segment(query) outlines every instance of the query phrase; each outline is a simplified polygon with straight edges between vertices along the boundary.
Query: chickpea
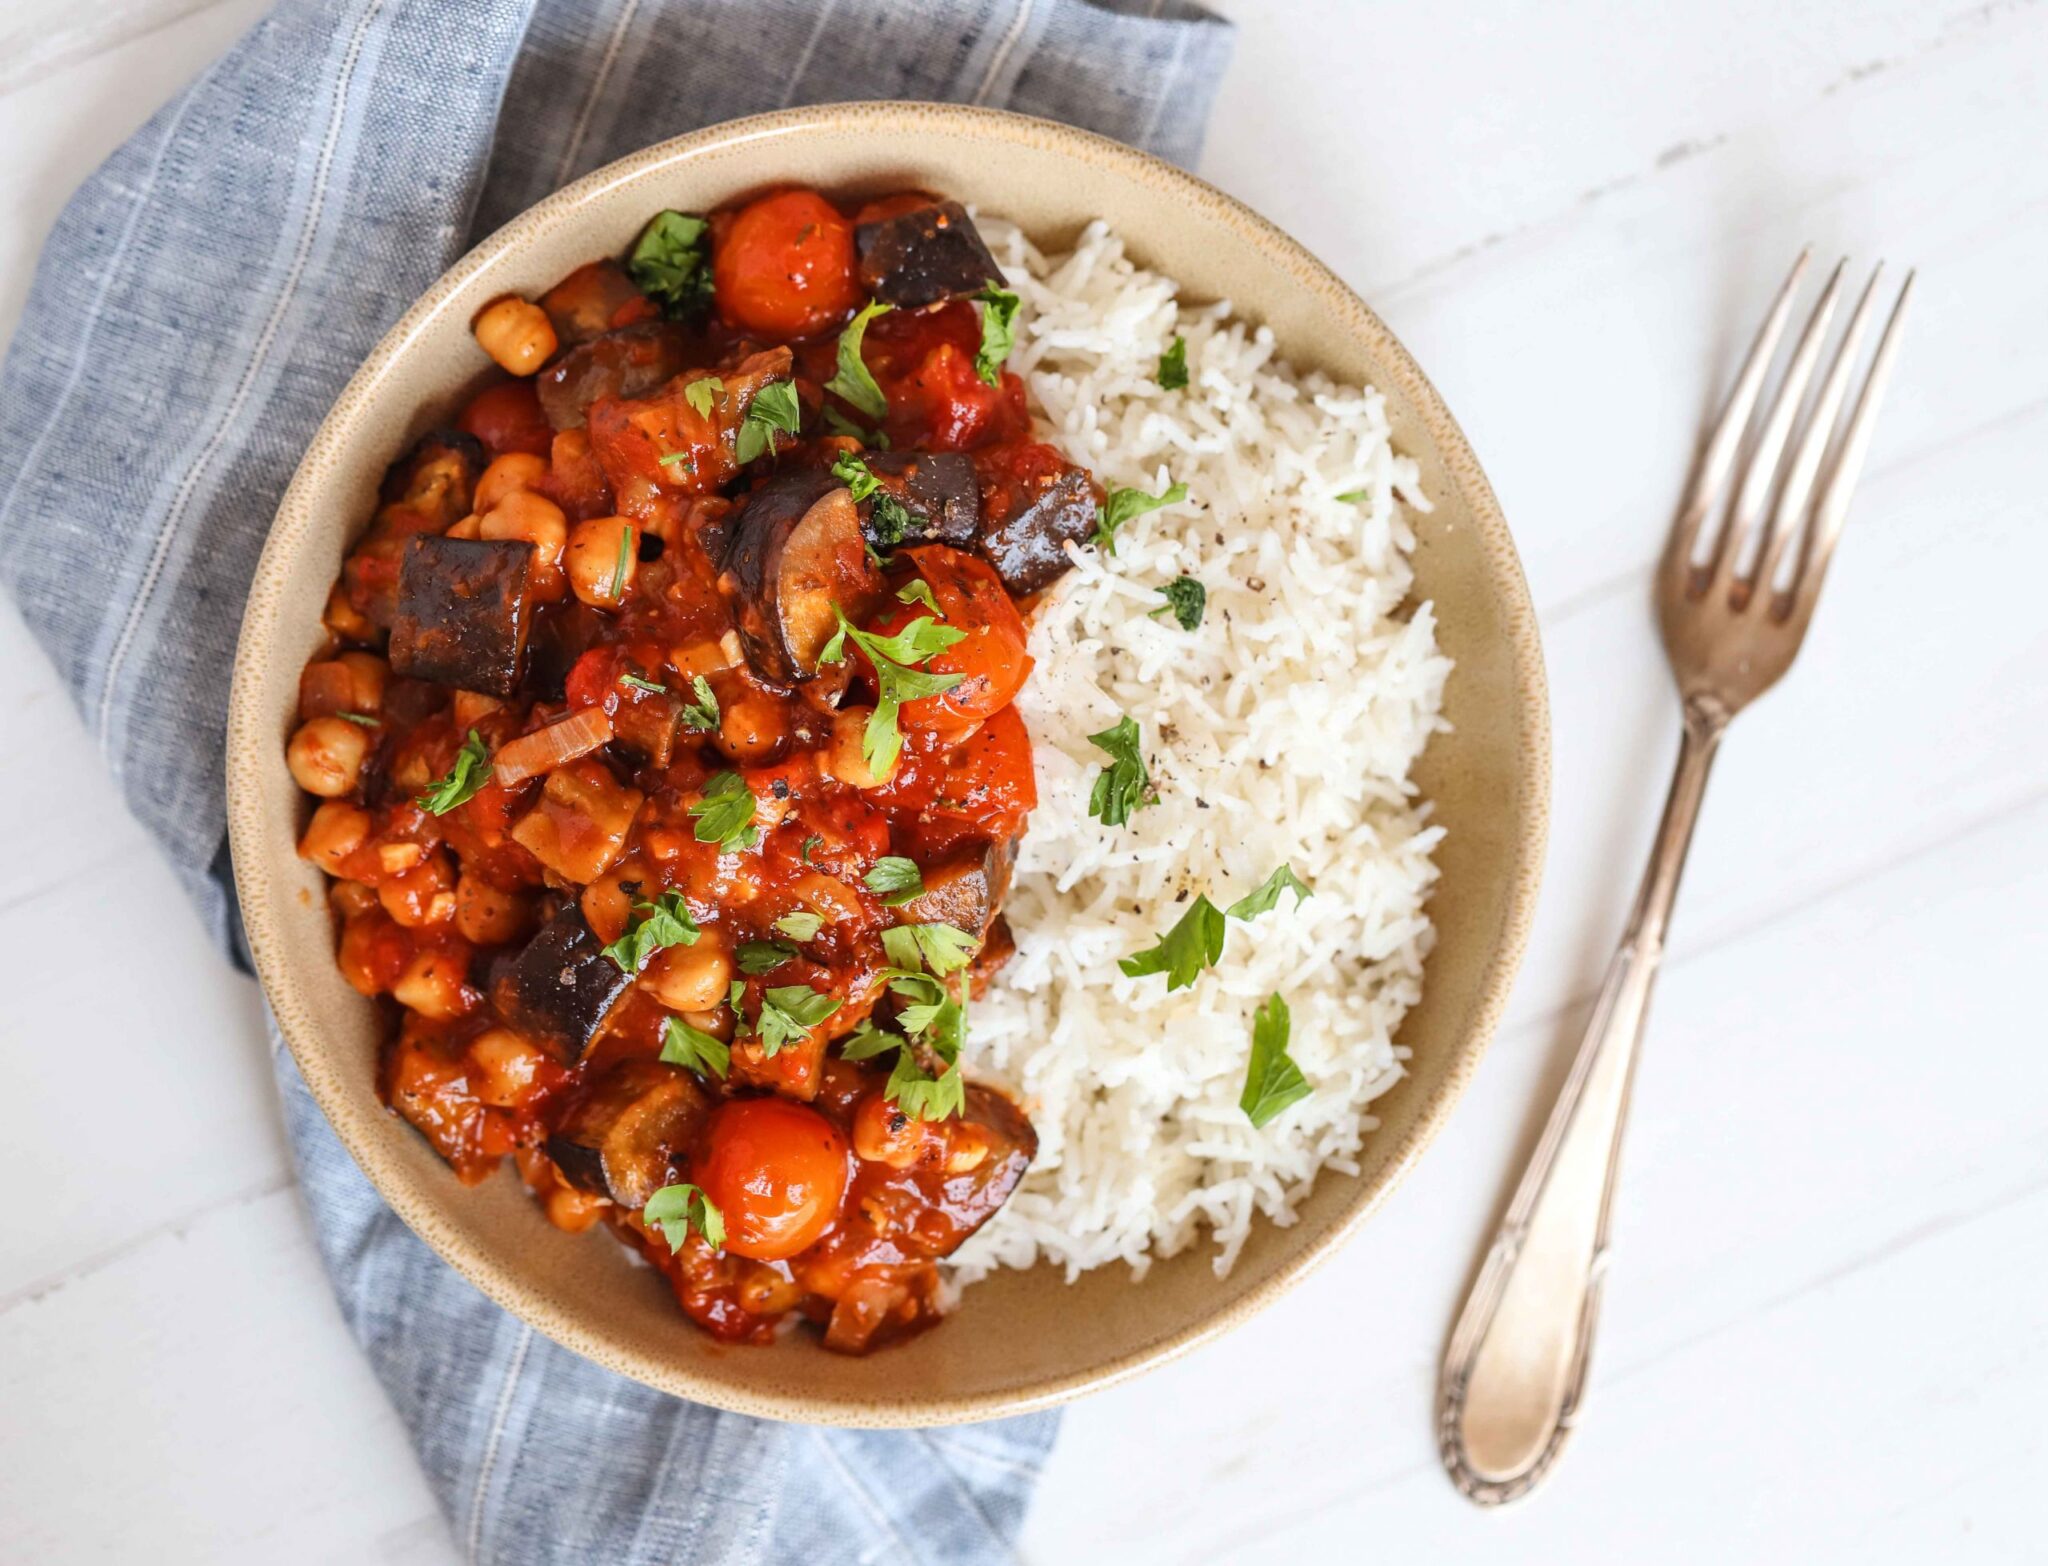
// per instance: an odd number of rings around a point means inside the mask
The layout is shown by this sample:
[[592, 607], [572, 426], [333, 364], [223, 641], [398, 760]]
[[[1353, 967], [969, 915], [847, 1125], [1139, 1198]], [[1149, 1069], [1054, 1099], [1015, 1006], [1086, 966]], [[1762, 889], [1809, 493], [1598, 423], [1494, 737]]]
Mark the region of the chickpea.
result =
[[357, 917], [380, 905], [376, 889], [364, 883], [344, 879], [335, 881], [329, 893], [332, 908], [346, 921]]
[[990, 1138], [984, 1129], [971, 1123], [950, 1122], [947, 1131], [947, 1147], [944, 1166], [948, 1174], [967, 1173], [979, 1167], [987, 1158], [991, 1150]]
[[864, 752], [865, 729], [874, 709], [862, 705], [839, 710], [832, 715], [830, 741], [818, 756], [818, 765], [825, 774], [857, 789], [871, 789], [884, 785], [894, 774], [894, 763], [887, 775], [877, 776], [867, 761]]
[[365, 715], [381, 714], [389, 674], [388, 663], [377, 654], [361, 651], [348, 651], [340, 654], [336, 660], [348, 669], [350, 678], [351, 702], [349, 710]]
[[309, 720], [294, 733], [287, 747], [287, 764], [295, 780], [307, 792], [327, 798], [339, 798], [355, 789], [371, 745], [369, 730], [339, 717], [328, 716]]
[[722, 1006], [716, 1010], [682, 1012], [682, 1020], [700, 1031], [729, 1042], [735, 1028], [735, 1017], [730, 1009]]
[[607, 1202], [605, 1198], [574, 1188], [559, 1186], [543, 1199], [544, 1214], [552, 1225], [572, 1234], [584, 1232], [597, 1222]]
[[564, 561], [571, 588], [582, 602], [600, 608], [617, 608], [629, 593], [638, 570], [638, 528], [629, 518], [610, 516], [579, 521], [570, 535]]
[[395, 876], [410, 870], [424, 861], [427, 851], [423, 845], [409, 840], [403, 840], [380, 844], [377, 849], [379, 868], [384, 876]]
[[478, 344], [500, 366], [515, 376], [529, 376], [539, 369], [557, 349], [557, 337], [551, 322], [542, 307], [515, 296], [507, 296], [486, 307], [475, 319], [471, 328]]
[[326, 800], [316, 809], [297, 848], [300, 856], [313, 862], [331, 875], [339, 876], [341, 863], [367, 840], [373, 825], [369, 811], [343, 800]]
[[535, 548], [535, 565], [552, 570], [560, 565], [568, 532], [567, 520], [561, 508], [547, 498], [525, 490], [518, 490], [506, 495], [495, 507], [480, 516], [479, 536], [488, 540], [513, 540], [531, 543]]
[[510, 452], [496, 457], [486, 467], [475, 485], [473, 507], [478, 514], [488, 513], [514, 492], [535, 490], [546, 477], [550, 466], [546, 458], [527, 452]]
[[524, 936], [532, 926], [533, 900], [529, 893], [504, 891], [472, 874], [464, 873], [456, 883], [454, 916], [458, 928], [465, 938], [478, 945], [507, 944]]
[[442, 950], [430, 949], [418, 953], [406, 964], [391, 987], [391, 993], [400, 1004], [430, 1020], [451, 1020], [466, 1014], [478, 999], [466, 982], [466, 961], [459, 955]]
[[366, 912], [349, 918], [344, 925], [337, 953], [337, 965], [346, 981], [362, 995], [374, 997], [388, 989], [393, 974], [387, 937], [391, 932], [390, 923], [379, 914]]
[[480, 1034], [469, 1044], [469, 1055], [475, 1069], [470, 1080], [479, 1101], [496, 1108], [516, 1108], [537, 1079], [547, 1056], [538, 1047], [509, 1028], [495, 1027]]
[[743, 695], [722, 703], [719, 729], [716, 739], [717, 747], [730, 758], [745, 762], [761, 762], [771, 759], [785, 743], [786, 733], [778, 706], [767, 699], [750, 695]]
[[415, 867], [380, 883], [378, 887], [379, 900], [386, 913], [402, 928], [420, 928], [445, 923], [456, 915], [457, 905], [453, 870], [445, 854], [436, 852]]
[[715, 929], [704, 929], [694, 944], [668, 947], [655, 955], [640, 975], [639, 984], [664, 1006], [679, 1012], [710, 1011], [725, 1002], [734, 967], [724, 939]]
[[481, 537], [481, 518], [473, 513], [462, 518], [448, 527], [445, 536], [450, 538], [475, 540]]
[[909, 1168], [937, 1152], [937, 1143], [943, 1143], [944, 1131], [908, 1114], [881, 1091], [866, 1093], [856, 1108], [851, 1129], [852, 1146], [858, 1158], [900, 1169]]
[[330, 594], [323, 615], [323, 623], [336, 635], [349, 640], [366, 641], [375, 636], [375, 626], [354, 607], [343, 584], [338, 581]]
[[484, 717], [506, 705], [500, 698], [476, 692], [456, 690], [451, 701], [451, 716], [457, 730], [465, 733], [468, 729], [477, 725]]

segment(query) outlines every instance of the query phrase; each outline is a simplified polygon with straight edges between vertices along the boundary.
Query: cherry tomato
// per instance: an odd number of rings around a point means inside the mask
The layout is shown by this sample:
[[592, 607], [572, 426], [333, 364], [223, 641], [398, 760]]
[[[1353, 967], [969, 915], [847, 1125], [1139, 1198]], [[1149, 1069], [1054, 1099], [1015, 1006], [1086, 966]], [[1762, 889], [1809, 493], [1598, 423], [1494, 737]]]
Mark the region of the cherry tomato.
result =
[[[902, 705], [900, 721], [905, 729], [930, 729], [955, 739], [965, 738], [978, 723], [1009, 704], [1022, 687], [1031, 667], [1023, 621], [992, 567], [980, 559], [944, 545], [926, 545], [901, 552], [928, 585], [944, 625], [965, 633], [961, 639], [920, 666], [933, 674], [964, 676], [956, 686], [935, 696], [917, 698]], [[892, 603], [872, 628], [878, 635], [891, 635], [932, 612], [922, 602]]]
[[896, 311], [873, 320], [864, 339], [864, 357], [889, 403], [886, 431], [898, 446], [926, 445], [938, 449], [967, 449], [1028, 434], [1029, 422], [1020, 379], [1004, 371], [995, 387], [982, 381], [974, 365], [981, 343], [981, 318], [972, 303], [957, 301], [923, 312]]
[[713, 259], [714, 298], [720, 315], [734, 327], [779, 339], [808, 336], [837, 325], [861, 303], [851, 224], [815, 191], [797, 189], [762, 198], [741, 209], [726, 227]]
[[730, 1100], [713, 1114], [694, 1172], [695, 1180], [725, 1219], [727, 1252], [764, 1261], [785, 1260], [814, 1244], [832, 1223], [848, 1183], [848, 1147], [839, 1130], [815, 1110], [779, 1097]]
[[510, 452], [522, 452], [544, 457], [549, 456], [555, 433], [541, 409], [532, 381], [518, 378], [495, 385], [476, 396], [464, 409], [457, 421], [458, 427], [481, 442], [492, 458]]
[[864, 797], [885, 808], [914, 810], [929, 816], [961, 820], [1000, 837], [1019, 831], [1037, 802], [1030, 736], [1021, 717], [1013, 706], [1001, 709], [983, 723], [964, 743], [952, 745], [933, 733], [908, 733], [897, 773], [884, 788], [867, 791]]

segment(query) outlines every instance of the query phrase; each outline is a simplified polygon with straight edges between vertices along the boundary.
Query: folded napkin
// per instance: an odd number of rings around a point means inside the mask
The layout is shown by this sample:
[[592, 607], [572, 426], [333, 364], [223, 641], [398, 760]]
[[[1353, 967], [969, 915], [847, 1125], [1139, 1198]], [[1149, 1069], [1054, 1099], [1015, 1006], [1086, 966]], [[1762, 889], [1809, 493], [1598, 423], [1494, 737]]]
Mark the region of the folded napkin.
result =
[[[1189, 163], [1230, 48], [1230, 28], [1184, 0], [288, 0], [114, 155], [72, 199], [48, 243], [0, 380], [0, 577], [64, 675], [133, 811], [159, 839], [220, 946], [241, 961], [225, 837], [222, 756], [227, 684], [246, 586], [276, 504], [312, 431], [367, 350], [435, 276], [478, 239], [563, 183], [626, 152], [707, 123], [799, 103], [874, 98], [965, 100], [1062, 119]], [[466, 1559], [499, 1562], [964, 1562], [1008, 1558], [1057, 1420], [1050, 1414], [940, 1432], [870, 1434], [776, 1425], [683, 1403], [597, 1369], [506, 1316], [448, 1270], [385, 1208], [328, 1128], [273, 1034], [283, 1108], [315, 1232], [345, 1316], [405, 1421]]]

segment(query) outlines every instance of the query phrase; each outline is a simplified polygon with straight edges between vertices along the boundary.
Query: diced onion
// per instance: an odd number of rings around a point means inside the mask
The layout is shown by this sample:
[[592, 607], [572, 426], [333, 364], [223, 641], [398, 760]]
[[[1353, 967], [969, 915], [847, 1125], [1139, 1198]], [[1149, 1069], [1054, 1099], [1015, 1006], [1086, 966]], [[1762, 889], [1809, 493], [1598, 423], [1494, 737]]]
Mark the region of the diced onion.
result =
[[594, 751], [612, 740], [614, 733], [610, 716], [600, 707], [587, 707], [532, 733], [526, 734], [503, 745], [492, 758], [496, 782], [508, 785], [545, 773]]

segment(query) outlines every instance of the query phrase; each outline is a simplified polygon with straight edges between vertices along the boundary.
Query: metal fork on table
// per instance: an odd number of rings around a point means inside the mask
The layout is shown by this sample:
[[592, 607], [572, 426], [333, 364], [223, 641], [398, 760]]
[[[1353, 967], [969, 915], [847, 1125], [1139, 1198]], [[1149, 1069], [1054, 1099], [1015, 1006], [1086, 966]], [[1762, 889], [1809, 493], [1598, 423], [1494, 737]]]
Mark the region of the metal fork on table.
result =
[[1608, 1256], [1609, 1221], [1634, 1062], [1684, 862], [1715, 753], [1732, 717], [1779, 680], [1799, 650], [1838, 538], [1895, 358], [1914, 276], [1907, 274], [1846, 423], [1837, 431], [1880, 278], [1870, 278], [1809, 409], [1806, 396], [1842, 289], [1845, 261], [1831, 276], [1753, 433], [1754, 416], [1810, 259], [1803, 251], [1771, 307], [1696, 468], [1656, 579], [1657, 615], [1682, 702], [1683, 732], [1676, 771], [1643, 883], [1571, 1070], [1453, 1330], [1438, 1391], [1438, 1435], [1442, 1460], [1459, 1490], [1476, 1503], [1495, 1506], [1524, 1495], [1547, 1477], [1574, 1425], [1584, 1392]]

